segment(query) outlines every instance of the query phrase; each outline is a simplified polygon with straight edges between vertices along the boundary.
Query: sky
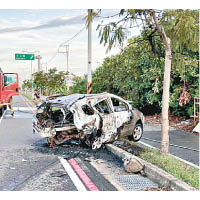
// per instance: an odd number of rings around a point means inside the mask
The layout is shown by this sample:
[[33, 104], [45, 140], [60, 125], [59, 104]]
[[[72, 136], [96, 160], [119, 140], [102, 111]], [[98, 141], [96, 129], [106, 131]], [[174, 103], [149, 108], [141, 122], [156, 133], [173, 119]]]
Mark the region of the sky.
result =
[[[60, 44], [66, 41], [75, 35], [82, 29], [85, 29], [69, 43], [69, 72], [79, 76], [82, 76], [87, 73], [88, 54], [87, 49], [87, 31], [85, 28], [85, 22], [84, 18], [87, 14], [87, 8], [103, 8], [102, 15], [105, 16], [109, 16], [117, 13], [120, 8], [148, 8], [172, 8], [182, 8], [183, 4], [177, 4], [172, 0], [168, 0], [168, 2], [162, 2], [162, 6], [155, 0], [156, 4], [141, 1], [137, 2], [131, 1], [132, 3], [119, 2], [116, 4], [111, 1], [101, 0], [98, 5], [92, 1], [88, 3], [87, 1], [80, 1], [74, 0], [69, 2], [65, 0], [63, 1], [59, 0], [46, 3], [46, 1], [36, 0], [34, 2], [30, 1], [30, 5], [25, 1], [19, 0], [12, 3], [8, 0], [1, 3], [0, 16], [0, 66], [4, 72], [18, 72], [20, 77], [20, 82], [31, 77], [31, 61], [21, 61], [15, 60], [15, 53], [23, 53], [23, 51], [36, 52], [37, 50], [42, 57], [41, 61], [43, 70], [46, 70], [46, 65], [49, 69], [55, 67], [60, 71], [67, 71], [67, 59], [66, 54], [57, 52], [66, 50], [62, 48], [58, 48]], [[114, 48], [108, 53], [106, 53], [106, 47], [99, 43], [98, 32], [95, 27], [103, 20], [98, 18], [93, 22], [92, 35], [92, 70], [94, 70], [103, 63], [104, 58], [119, 53], [120, 50], [118, 46]], [[130, 33], [129, 38], [139, 34], [138, 29], [132, 29]], [[33, 68], [33, 72], [37, 72], [37, 60], [32, 61]], [[189, 8], [187, 3], [184, 8]], [[104, 19], [107, 23], [110, 19]]]
[[[20, 61], [15, 59], [15, 53], [25, 53], [22, 51], [35, 52], [35, 56], [39, 53], [42, 57], [41, 61], [43, 70], [46, 71], [46, 65], [48, 69], [55, 67], [60, 71], [67, 71], [67, 59], [66, 54], [58, 53], [58, 51], [62, 52], [66, 50], [62, 47], [58, 48], [60, 44], [68, 40], [81, 30], [83, 31], [69, 43], [69, 72], [82, 77], [87, 71], [87, 60], [88, 54], [87, 47], [88, 36], [84, 18], [87, 14], [87, 9], [0, 9], [0, 66], [4, 72], [17, 72], [20, 76], [20, 81], [31, 78], [31, 61], [26, 60]], [[119, 47], [114, 48], [108, 53], [106, 53], [106, 47], [99, 43], [98, 32], [96, 28], [102, 19], [97, 19], [93, 22], [92, 29], [92, 70], [94, 71], [97, 67], [101, 65], [105, 57], [119, 53]], [[109, 16], [115, 14], [120, 10], [117, 9], [106, 9], [102, 11], [102, 16]], [[36, 72], [38, 64], [36, 59], [32, 63], [32, 72]], [[134, 34], [132, 31], [133, 35], [139, 33], [136, 29]], [[104, 19], [105, 23], [111, 19]]]

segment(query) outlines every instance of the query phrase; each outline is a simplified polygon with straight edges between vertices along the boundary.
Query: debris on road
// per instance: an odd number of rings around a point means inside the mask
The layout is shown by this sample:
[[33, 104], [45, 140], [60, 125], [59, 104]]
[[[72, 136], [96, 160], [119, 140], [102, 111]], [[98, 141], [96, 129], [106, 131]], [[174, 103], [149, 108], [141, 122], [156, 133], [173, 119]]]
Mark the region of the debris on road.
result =
[[67, 175], [67, 173], [62, 171], [56, 171], [53, 173], [51, 173], [51, 176], [54, 177], [61, 177]]
[[141, 112], [134, 108], [125, 100], [115, 95], [108, 93], [103, 93], [99, 94], [74, 94], [66, 96], [53, 96], [49, 97], [37, 107], [37, 111], [33, 119], [33, 130], [38, 133], [43, 137], [47, 138], [47, 141], [50, 147], [54, 147], [56, 145], [62, 144], [67, 141], [73, 139], [72, 143], [76, 144], [83, 143], [92, 148], [93, 150], [98, 149], [105, 143], [112, 142], [121, 136], [129, 136], [130, 139], [134, 141], [139, 141], [142, 136], [144, 121], [144, 117]]
[[140, 172], [143, 176], [144, 174], [143, 170], [144, 168], [144, 164], [142, 163], [138, 160], [132, 157], [127, 157], [123, 159], [125, 170], [129, 173], [136, 173]]

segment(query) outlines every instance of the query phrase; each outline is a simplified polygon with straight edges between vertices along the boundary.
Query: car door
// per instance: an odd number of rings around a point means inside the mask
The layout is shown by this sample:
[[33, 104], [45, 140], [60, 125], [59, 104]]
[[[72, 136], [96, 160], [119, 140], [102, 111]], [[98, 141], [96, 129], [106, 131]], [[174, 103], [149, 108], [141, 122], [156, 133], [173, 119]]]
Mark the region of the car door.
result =
[[102, 136], [103, 142], [108, 142], [112, 140], [114, 135], [114, 137], [115, 137], [117, 133], [116, 122], [116, 117], [112, 109], [111, 108], [110, 102], [106, 99], [101, 101], [96, 104], [95, 103], [95, 108], [98, 112], [101, 117], [102, 121], [102, 129], [101, 127], [102, 132]]
[[116, 120], [116, 126], [119, 130], [120, 128], [120, 135], [127, 135], [129, 131], [129, 127], [130, 125], [129, 123], [132, 117], [132, 113], [129, 109], [129, 108], [128, 104], [120, 99], [113, 97], [111, 97], [111, 100], [115, 116]]
[[19, 76], [15, 73], [4, 73], [3, 76], [3, 83], [2, 94], [2, 98], [5, 99], [5, 102], [9, 102], [8, 101], [11, 97], [15, 95], [19, 95], [18, 77]]

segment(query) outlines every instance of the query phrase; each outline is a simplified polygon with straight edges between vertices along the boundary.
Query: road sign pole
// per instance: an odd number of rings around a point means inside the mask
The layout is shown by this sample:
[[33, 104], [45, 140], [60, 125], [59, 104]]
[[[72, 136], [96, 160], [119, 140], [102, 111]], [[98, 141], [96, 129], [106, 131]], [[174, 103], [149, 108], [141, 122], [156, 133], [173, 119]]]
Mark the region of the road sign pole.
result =
[[33, 75], [32, 74], [33, 74], [32, 61], [31, 59], [31, 93], [33, 99]]
[[42, 71], [41, 70], [41, 62], [40, 61], [42, 57], [39, 55], [38, 55], [34, 58], [38, 59], [38, 72]]

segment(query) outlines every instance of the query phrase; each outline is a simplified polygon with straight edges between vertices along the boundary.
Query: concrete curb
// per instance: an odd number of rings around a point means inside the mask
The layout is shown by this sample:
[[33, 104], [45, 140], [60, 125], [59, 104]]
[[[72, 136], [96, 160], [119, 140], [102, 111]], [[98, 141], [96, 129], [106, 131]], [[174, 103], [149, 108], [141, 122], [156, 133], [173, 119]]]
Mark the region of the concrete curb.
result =
[[120, 148], [115, 146], [111, 144], [107, 144], [105, 145], [107, 149], [108, 150], [120, 158], [131, 157], [132, 157], [138, 160], [143, 163], [144, 163], [145, 167], [144, 166], [144, 171], [148, 178], [155, 182], [164, 187], [169, 187], [173, 190], [178, 191], [195, 191], [197, 190], [193, 187], [181, 181], [170, 174], [161, 169], [156, 166], [141, 159], [137, 157], [132, 154], [125, 151]]

